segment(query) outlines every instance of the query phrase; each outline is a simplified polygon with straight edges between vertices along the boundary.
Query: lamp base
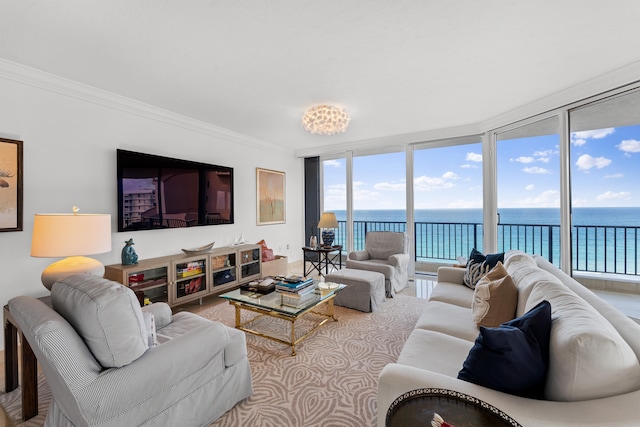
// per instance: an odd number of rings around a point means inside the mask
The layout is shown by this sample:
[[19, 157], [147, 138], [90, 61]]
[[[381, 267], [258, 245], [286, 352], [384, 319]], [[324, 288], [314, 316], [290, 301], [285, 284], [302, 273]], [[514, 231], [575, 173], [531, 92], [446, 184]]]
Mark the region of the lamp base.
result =
[[103, 264], [95, 259], [82, 256], [72, 256], [53, 263], [46, 268], [41, 275], [41, 279], [44, 286], [50, 291], [54, 283], [59, 280], [77, 273], [87, 273], [94, 274], [100, 277], [104, 275], [105, 270]]
[[331, 247], [333, 244], [334, 239], [335, 235], [333, 229], [324, 229], [322, 232], [322, 236], [323, 246], [327, 247]]

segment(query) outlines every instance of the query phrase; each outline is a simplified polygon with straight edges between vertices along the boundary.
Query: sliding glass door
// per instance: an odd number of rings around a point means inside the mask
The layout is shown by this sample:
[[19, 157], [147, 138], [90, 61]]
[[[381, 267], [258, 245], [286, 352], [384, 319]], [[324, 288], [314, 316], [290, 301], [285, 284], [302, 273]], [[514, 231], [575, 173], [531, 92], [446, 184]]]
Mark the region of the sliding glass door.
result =
[[482, 143], [479, 135], [417, 146], [413, 153], [414, 165], [413, 190], [415, 229], [416, 271], [433, 270], [428, 263], [447, 263], [459, 261], [467, 257], [473, 248], [482, 249], [483, 233], [482, 220], [483, 190], [482, 167]]
[[608, 97], [569, 111], [570, 135], [570, 150], [573, 223], [572, 261], [574, 271], [639, 275], [640, 271], [640, 191], [637, 186], [640, 181], [640, 91], [634, 90]]
[[560, 165], [560, 149], [559, 121], [557, 115], [545, 119], [531, 122], [496, 133], [497, 240], [497, 251], [502, 252], [513, 249], [517, 249], [527, 253], [542, 255], [556, 265], [560, 265], [560, 184], [561, 180]]
[[406, 166], [405, 151], [366, 155], [353, 155], [353, 226], [354, 250], [363, 250], [365, 237], [368, 231], [406, 231]]

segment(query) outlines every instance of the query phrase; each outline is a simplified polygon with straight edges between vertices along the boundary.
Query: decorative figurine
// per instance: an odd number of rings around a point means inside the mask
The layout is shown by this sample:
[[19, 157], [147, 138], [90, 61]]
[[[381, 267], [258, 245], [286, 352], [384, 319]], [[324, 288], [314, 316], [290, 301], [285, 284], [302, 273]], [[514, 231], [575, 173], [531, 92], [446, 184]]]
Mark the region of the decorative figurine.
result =
[[123, 265], [130, 265], [138, 263], [138, 255], [133, 247], [134, 243], [132, 238], [125, 242], [126, 244], [122, 251], [121, 256], [121, 260]]

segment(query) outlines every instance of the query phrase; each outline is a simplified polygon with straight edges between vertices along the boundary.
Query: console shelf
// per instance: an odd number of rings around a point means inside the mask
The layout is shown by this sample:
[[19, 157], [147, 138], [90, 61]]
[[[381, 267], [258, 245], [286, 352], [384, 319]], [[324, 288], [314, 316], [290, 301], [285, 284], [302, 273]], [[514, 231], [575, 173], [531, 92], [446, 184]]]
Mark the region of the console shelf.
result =
[[214, 248], [210, 253], [188, 256], [184, 254], [178, 254], [142, 260], [137, 264], [131, 265], [116, 264], [105, 266], [105, 278], [116, 281], [134, 290], [142, 304], [146, 298], [151, 302], [166, 302], [172, 307], [213, 294], [227, 291], [261, 276], [262, 268], [260, 245], [240, 245], [242, 246]]

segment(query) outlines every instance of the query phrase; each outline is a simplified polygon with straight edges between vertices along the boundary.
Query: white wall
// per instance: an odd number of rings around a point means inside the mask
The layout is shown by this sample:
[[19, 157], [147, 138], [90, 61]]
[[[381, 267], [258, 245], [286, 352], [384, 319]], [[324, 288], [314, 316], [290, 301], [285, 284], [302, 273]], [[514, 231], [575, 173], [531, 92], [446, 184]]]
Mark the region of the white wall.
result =
[[[39, 281], [42, 270], [57, 259], [30, 258], [30, 248], [34, 213], [71, 212], [72, 205], [79, 206], [81, 213], [108, 213], [112, 215], [112, 252], [93, 256], [106, 265], [120, 262], [120, 253], [126, 239], [133, 238], [140, 259], [179, 253], [181, 248], [190, 248], [216, 241], [216, 247], [228, 245], [242, 232], [245, 239], [255, 243], [262, 239], [278, 254], [288, 255], [291, 261], [300, 260], [303, 237], [303, 160], [294, 158], [293, 153], [222, 130], [146, 106], [130, 100], [122, 99], [49, 76], [35, 75], [28, 69], [23, 77], [13, 69], [9, 79], [0, 66], [0, 137], [24, 141], [23, 231], [0, 233], [0, 303], [4, 305], [12, 297], [20, 295], [43, 296], [49, 294]], [[235, 178], [235, 224], [164, 230], [157, 230], [117, 233], [116, 148], [125, 149], [234, 167]], [[286, 172], [286, 224], [256, 226], [256, 166]]]

